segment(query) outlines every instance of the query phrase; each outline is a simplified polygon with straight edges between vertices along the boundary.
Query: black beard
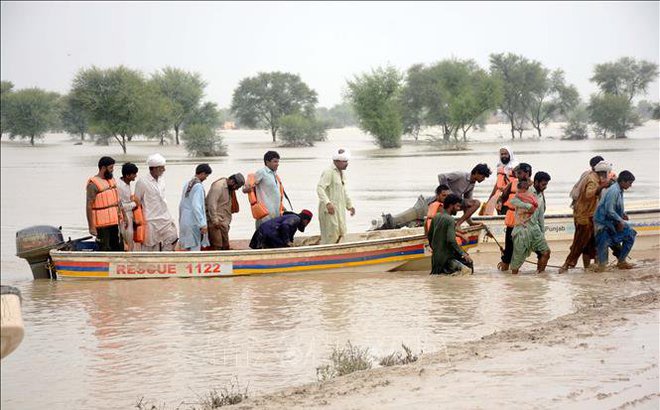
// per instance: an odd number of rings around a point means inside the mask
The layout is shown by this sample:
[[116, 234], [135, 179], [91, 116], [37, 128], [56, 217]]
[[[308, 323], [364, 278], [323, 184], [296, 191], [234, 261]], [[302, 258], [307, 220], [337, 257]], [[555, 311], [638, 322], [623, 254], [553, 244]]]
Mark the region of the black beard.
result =
[[506, 165], [507, 164], [510, 162], [510, 158], [508, 157], [501, 157], [501, 162]]
[[112, 179], [113, 175], [113, 173], [108, 171], [107, 170], [104, 174], [105, 179]]

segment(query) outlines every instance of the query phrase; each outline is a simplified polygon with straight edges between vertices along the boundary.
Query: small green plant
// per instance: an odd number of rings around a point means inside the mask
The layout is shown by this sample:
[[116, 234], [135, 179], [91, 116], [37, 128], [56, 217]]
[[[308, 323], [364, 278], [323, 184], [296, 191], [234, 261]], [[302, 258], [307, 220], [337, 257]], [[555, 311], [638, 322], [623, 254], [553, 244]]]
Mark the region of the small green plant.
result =
[[135, 408], [139, 410], [165, 410], [166, 408], [165, 404], [157, 405], [152, 401], [150, 400], [145, 400], [144, 396], [143, 396], [135, 403]]
[[379, 364], [382, 366], [386, 366], [403, 365], [411, 363], [417, 361], [419, 357], [418, 355], [414, 355], [409, 347], [402, 343], [402, 347], [404, 351], [403, 354], [398, 351], [384, 357], [380, 360]]
[[346, 375], [357, 371], [370, 369], [372, 366], [372, 360], [370, 357], [368, 348], [363, 349], [353, 345], [349, 340], [344, 347], [334, 347], [330, 357], [331, 364], [317, 367], [317, 379], [322, 382], [329, 380], [335, 377]]
[[219, 390], [215, 389], [211, 390], [203, 396], [198, 396], [199, 401], [195, 404], [201, 405], [200, 410], [211, 410], [226, 406], [237, 404], [248, 398], [248, 387], [241, 387], [240, 383], [235, 376], [232, 380]]

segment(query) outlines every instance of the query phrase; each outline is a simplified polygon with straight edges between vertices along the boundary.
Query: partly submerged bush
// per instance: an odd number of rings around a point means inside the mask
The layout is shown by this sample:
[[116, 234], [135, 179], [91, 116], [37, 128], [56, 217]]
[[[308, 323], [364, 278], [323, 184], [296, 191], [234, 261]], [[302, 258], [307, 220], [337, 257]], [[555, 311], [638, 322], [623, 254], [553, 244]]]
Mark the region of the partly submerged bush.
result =
[[404, 351], [403, 354], [398, 351], [384, 357], [380, 360], [379, 364], [382, 366], [386, 366], [403, 365], [411, 363], [417, 361], [419, 357], [418, 355], [414, 355], [409, 347], [402, 343], [402, 347]]
[[313, 146], [315, 142], [325, 140], [327, 135], [326, 130], [327, 126], [324, 122], [312, 117], [308, 117], [298, 114], [292, 114], [281, 117], [280, 124], [280, 134], [285, 146]]
[[200, 124], [192, 124], [187, 126], [182, 136], [186, 150], [192, 155], [197, 157], [212, 156], [223, 156], [227, 155], [226, 147], [223, 143], [222, 137], [218, 134], [209, 126]]
[[317, 376], [318, 380], [323, 382], [331, 379], [335, 377], [346, 375], [357, 371], [370, 369], [372, 366], [372, 361], [370, 357], [368, 348], [363, 349], [353, 345], [349, 340], [344, 347], [334, 347], [330, 357], [331, 364], [317, 367]]

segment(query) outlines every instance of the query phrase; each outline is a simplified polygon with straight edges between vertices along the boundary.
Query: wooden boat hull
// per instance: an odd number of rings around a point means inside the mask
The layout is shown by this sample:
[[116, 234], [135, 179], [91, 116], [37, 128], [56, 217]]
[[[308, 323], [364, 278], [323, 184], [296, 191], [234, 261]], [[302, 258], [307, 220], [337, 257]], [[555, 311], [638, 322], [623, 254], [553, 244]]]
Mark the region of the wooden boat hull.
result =
[[[344, 272], [361, 273], [395, 271], [430, 270], [430, 250], [422, 228], [404, 228], [396, 230], [385, 230], [349, 235], [346, 242], [333, 245], [318, 245], [318, 236], [296, 239], [296, 247], [283, 249], [188, 252], [89, 252], [52, 250], [50, 254], [58, 279], [122, 279], [185, 277], [215, 277], [298, 272]], [[631, 225], [638, 231], [638, 236], [660, 237], [660, 209], [629, 211]], [[546, 239], [551, 243], [558, 241], [571, 241], [575, 229], [571, 214], [545, 216]], [[476, 252], [500, 252], [492, 239], [481, 239], [481, 228], [470, 229], [470, 240], [465, 249], [479, 246]], [[473, 218], [489, 227], [500, 244], [504, 245], [505, 229], [502, 216], [486, 216]], [[645, 241], [653, 246], [654, 241]]]
[[24, 327], [21, 310], [21, 301], [20, 292], [15, 288], [7, 286], [2, 286], [2, 293], [0, 297], [1, 310], [0, 315], [0, 358], [4, 358], [18, 347], [24, 336]]
[[[299, 246], [281, 249], [214, 251], [194, 252], [78, 252], [52, 250], [50, 254], [57, 277], [61, 279], [78, 278], [112, 279], [119, 278], [211, 277], [298, 272], [352, 272], [361, 273], [390, 271], [416, 259], [428, 259], [431, 253], [424, 234], [418, 228], [409, 230], [385, 231], [349, 235], [348, 242], [331, 245], [308, 245], [318, 241], [318, 237], [304, 238], [298, 241]], [[466, 249], [478, 245], [481, 229], [472, 229]]]

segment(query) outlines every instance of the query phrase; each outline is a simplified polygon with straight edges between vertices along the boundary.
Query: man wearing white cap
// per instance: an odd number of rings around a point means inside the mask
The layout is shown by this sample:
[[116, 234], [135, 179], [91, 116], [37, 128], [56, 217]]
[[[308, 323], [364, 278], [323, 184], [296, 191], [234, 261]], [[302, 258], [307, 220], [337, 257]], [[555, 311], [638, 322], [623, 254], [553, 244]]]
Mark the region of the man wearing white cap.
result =
[[612, 168], [610, 164], [601, 159], [586, 176], [584, 181], [581, 185], [575, 202], [573, 206], [573, 211], [575, 230], [573, 241], [570, 248], [570, 252], [561, 268], [559, 269], [559, 273], [563, 273], [577, 265], [578, 259], [582, 254], [584, 267], [588, 268], [592, 259], [595, 259], [596, 253], [594, 238], [594, 232], [593, 217], [602, 189], [607, 187], [609, 182], [608, 175]]
[[346, 223], [346, 209], [353, 216], [355, 212], [352, 202], [346, 191], [346, 180], [345, 173], [350, 157], [350, 152], [346, 149], [340, 148], [333, 153], [333, 165], [324, 171], [317, 186], [317, 194], [319, 198], [319, 218], [321, 233], [321, 244], [331, 244], [340, 242], [347, 232]]
[[169, 212], [165, 196], [165, 184], [162, 176], [165, 171], [166, 160], [161, 154], [153, 154], [148, 157], [147, 162], [149, 169], [149, 174], [139, 179], [136, 184], [135, 191], [135, 195], [139, 200], [143, 206], [144, 218], [147, 226], [145, 240], [140, 250], [147, 251], [165, 251], [174, 250], [178, 238], [176, 226], [172, 217]]

